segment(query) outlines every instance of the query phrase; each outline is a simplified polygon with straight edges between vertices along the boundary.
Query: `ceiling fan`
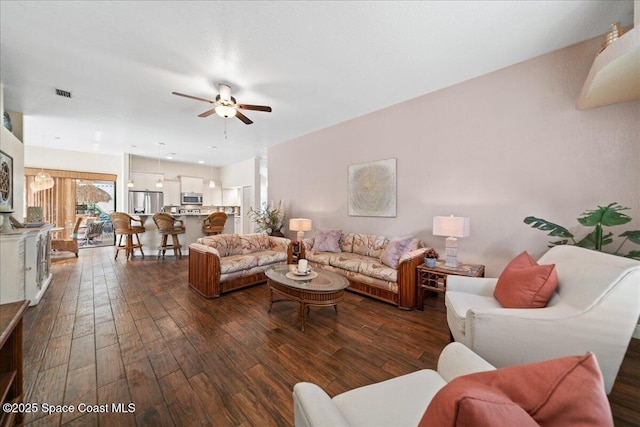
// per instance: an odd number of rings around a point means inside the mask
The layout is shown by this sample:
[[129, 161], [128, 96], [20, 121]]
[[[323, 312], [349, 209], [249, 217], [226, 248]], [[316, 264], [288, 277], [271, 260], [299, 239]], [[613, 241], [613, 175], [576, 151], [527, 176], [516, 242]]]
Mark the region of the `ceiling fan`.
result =
[[198, 115], [198, 117], [207, 117], [215, 113], [222, 117], [227, 118], [235, 116], [243, 122], [248, 125], [252, 124], [254, 122], [239, 111], [240, 109], [247, 110], [251, 110], [267, 112], [271, 112], [272, 108], [269, 106], [265, 106], [245, 104], [238, 104], [233, 96], [231, 96], [231, 90], [230, 86], [223, 84], [219, 84], [219, 92], [214, 101], [194, 96], [184, 94], [176, 92], [172, 92], [172, 94], [201, 101], [215, 105], [215, 107]]

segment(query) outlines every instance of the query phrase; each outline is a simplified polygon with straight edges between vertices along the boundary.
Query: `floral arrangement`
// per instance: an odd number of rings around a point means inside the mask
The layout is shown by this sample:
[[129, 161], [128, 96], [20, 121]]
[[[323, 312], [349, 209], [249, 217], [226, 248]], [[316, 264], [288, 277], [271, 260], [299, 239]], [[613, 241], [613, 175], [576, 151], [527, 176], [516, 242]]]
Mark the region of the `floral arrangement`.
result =
[[437, 259], [439, 258], [439, 254], [437, 252], [434, 248], [430, 248], [424, 253], [424, 257], [427, 258], [433, 258]]
[[269, 234], [276, 232], [280, 232], [284, 224], [284, 207], [281, 200], [277, 208], [273, 207], [273, 201], [270, 206], [264, 205], [261, 209], [257, 210], [250, 208], [247, 215], [256, 225], [256, 232], [266, 232]]

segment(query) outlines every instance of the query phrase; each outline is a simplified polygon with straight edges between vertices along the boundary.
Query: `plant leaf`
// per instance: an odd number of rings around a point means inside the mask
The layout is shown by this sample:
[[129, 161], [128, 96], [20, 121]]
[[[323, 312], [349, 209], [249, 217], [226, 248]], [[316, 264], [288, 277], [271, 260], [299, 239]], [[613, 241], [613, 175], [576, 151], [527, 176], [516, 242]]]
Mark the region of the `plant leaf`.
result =
[[577, 219], [579, 223], [585, 226], [595, 226], [599, 224], [606, 226], [613, 226], [628, 223], [632, 218], [625, 214], [619, 211], [630, 209], [629, 208], [621, 206], [615, 202], [605, 206], [598, 206], [598, 209], [594, 210], [588, 210], [582, 213], [582, 216]]
[[532, 216], [528, 216], [522, 221], [526, 224], [531, 225], [531, 227], [544, 231], [549, 231], [547, 235], [555, 237], [571, 238], [575, 236], [567, 230], [567, 229], [561, 226], [543, 219], [534, 217]]
[[632, 258], [640, 258], [640, 250], [633, 250], [635, 251], [630, 251], [629, 253], [625, 255], [625, 257]]
[[619, 237], [626, 237], [632, 242], [638, 244], [640, 244], [640, 230], [633, 230], [631, 231], [627, 231], [619, 235]]
[[[576, 243], [576, 247], [577, 246], [585, 248], [592, 249], [596, 248], [596, 238], [595, 240], [596, 231], [594, 230], [582, 239]], [[613, 237], [613, 233], [609, 233], [604, 235], [602, 239], [602, 247], [613, 242], [612, 235]]]

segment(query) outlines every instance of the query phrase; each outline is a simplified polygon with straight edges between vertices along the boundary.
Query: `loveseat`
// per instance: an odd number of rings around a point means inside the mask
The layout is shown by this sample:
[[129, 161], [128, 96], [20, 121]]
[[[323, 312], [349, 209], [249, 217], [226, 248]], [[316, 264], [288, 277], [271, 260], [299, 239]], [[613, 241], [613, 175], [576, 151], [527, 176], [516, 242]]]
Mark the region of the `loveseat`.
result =
[[413, 309], [416, 304], [416, 267], [424, 261], [423, 254], [427, 249], [421, 241], [410, 237], [396, 238], [388, 238], [384, 236], [355, 233], [344, 233], [339, 230], [319, 230], [314, 238], [303, 239], [304, 256], [312, 267], [325, 269], [345, 276], [349, 282], [349, 290], [370, 296], [395, 305], [402, 309]]
[[586, 426], [613, 427], [613, 418], [596, 358], [592, 353], [497, 369], [462, 344], [453, 342], [444, 348], [439, 358], [436, 371], [427, 369], [347, 391], [332, 398], [316, 384], [305, 382], [296, 383], [293, 389], [294, 427], [365, 427], [388, 426], [400, 427], [459, 426]]
[[196, 243], [189, 244], [189, 285], [195, 290], [207, 298], [219, 297], [222, 293], [267, 281], [264, 271], [273, 265], [287, 262], [288, 250], [291, 241], [287, 238], [270, 236], [265, 233], [253, 234], [220, 234], [199, 238]]

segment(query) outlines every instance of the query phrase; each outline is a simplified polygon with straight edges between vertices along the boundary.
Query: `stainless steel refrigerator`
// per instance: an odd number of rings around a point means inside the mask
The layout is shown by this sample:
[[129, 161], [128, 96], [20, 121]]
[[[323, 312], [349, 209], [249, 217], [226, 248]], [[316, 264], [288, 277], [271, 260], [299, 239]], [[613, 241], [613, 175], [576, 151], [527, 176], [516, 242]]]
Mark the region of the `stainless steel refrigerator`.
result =
[[164, 205], [164, 196], [162, 192], [146, 191], [129, 191], [129, 209], [130, 213], [138, 213], [151, 214], [161, 212]]

